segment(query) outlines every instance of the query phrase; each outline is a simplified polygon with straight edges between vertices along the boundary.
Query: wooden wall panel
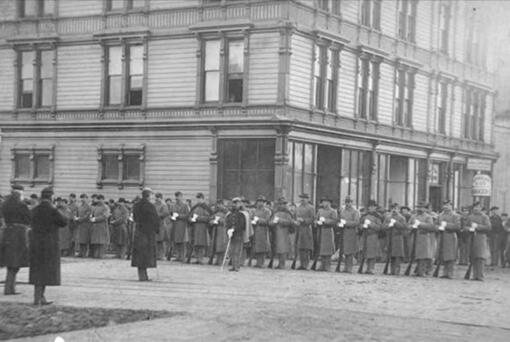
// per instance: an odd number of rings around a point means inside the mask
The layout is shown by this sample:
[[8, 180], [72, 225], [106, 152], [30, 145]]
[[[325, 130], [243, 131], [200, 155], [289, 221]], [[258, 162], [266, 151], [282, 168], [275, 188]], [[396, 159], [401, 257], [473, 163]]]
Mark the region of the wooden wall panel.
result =
[[99, 14], [103, 13], [103, 0], [61, 0], [58, 3], [59, 9], [58, 7], [59, 16], [65, 17], [80, 16]]
[[341, 10], [341, 11], [343, 19], [354, 23], [358, 23], [359, 21], [359, 15], [358, 17], [359, 8], [360, 4], [358, 0], [345, 0], [340, 2]]
[[292, 51], [290, 65], [289, 90], [289, 103], [292, 105], [309, 109], [311, 105], [311, 88], [312, 64], [313, 40], [294, 34], [291, 41]]
[[199, 0], [170, 0], [172, 1], [166, 0], [149, 0], [149, 5], [151, 10], [154, 9], [178, 8], [181, 7], [190, 7], [197, 6], [201, 3], [200, 2]]
[[418, 46], [425, 49], [429, 49], [431, 45], [431, 24], [432, 26], [431, 17], [431, 13], [433, 6], [433, 1], [419, 1], [417, 11], [417, 21], [416, 38], [416, 42]]
[[16, 56], [15, 52], [11, 49], [0, 49], [0, 110], [11, 110], [13, 107], [14, 101], [13, 97], [15, 92], [14, 91], [14, 81], [15, 75], [14, 68], [14, 64]]
[[250, 104], [269, 103], [275, 103], [277, 100], [278, 89], [279, 55], [279, 41], [280, 37], [278, 32], [270, 33], [254, 34], [250, 36], [249, 48], [250, 52], [249, 61], [248, 101]]
[[337, 106], [339, 115], [350, 117], [354, 117], [354, 100], [356, 92], [355, 84], [356, 74], [356, 55], [347, 51], [341, 51], [340, 62], [341, 66], [339, 71], [338, 84], [338, 91]]
[[462, 96], [463, 96], [461, 87], [455, 86], [457, 87], [454, 87], [455, 98], [454, 107], [454, 112], [452, 120], [452, 136], [456, 138], [460, 138], [462, 133]]
[[18, 0], [4, 0], [0, 1], [0, 21], [8, 20], [12, 20], [16, 19], [16, 4]]
[[397, 1], [382, 1], [381, 18], [381, 31], [386, 35], [393, 37], [397, 37], [396, 27], [397, 29], [397, 24], [396, 20], [397, 16]]
[[57, 109], [79, 109], [98, 108], [100, 103], [101, 77], [101, 56], [102, 52], [100, 46], [96, 44], [94, 45], [86, 45], [59, 47], [57, 51]]
[[493, 96], [491, 95], [487, 95], [486, 100], [485, 122], [484, 123], [484, 142], [489, 143], [493, 143], [493, 126], [493, 119], [494, 111], [493, 100]]
[[197, 51], [197, 43], [196, 39], [175, 39], [171, 40], [158, 40], [149, 42], [148, 71], [148, 86], [147, 103], [149, 107], [180, 106], [190, 106], [195, 104], [196, 98], [197, 66], [196, 49]]

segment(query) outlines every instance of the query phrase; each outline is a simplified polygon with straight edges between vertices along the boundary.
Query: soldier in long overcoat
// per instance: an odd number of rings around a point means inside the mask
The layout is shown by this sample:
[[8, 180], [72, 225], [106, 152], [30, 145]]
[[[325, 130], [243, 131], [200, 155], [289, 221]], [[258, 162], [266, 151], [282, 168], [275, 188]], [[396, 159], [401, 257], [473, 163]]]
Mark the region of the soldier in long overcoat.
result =
[[72, 249], [72, 233], [69, 224], [72, 220], [72, 214], [70, 209], [65, 203], [63, 198], [59, 197], [55, 200], [56, 204], [56, 207], [63, 217], [65, 217], [68, 224], [65, 226], [58, 230], [60, 250], [61, 256], [67, 256], [71, 255]]
[[160, 219], [153, 203], [153, 193], [151, 189], [145, 188], [142, 192], [142, 199], [133, 206], [133, 217], [135, 225], [131, 266], [138, 268], [138, 276], [140, 281], [148, 281], [147, 268], [155, 268], [157, 263], [156, 259], [156, 235], [158, 234], [160, 226]]
[[331, 199], [324, 198], [319, 201], [321, 206], [318, 210], [315, 219], [315, 225], [320, 232], [316, 235], [320, 238], [318, 245], [319, 250], [318, 254], [321, 258], [321, 264], [320, 271], [330, 271], [331, 257], [336, 252], [335, 241], [334, 228], [336, 225], [338, 216], [337, 211], [331, 208]]
[[359, 252], [359, 240], [358, 231], [360, 219], [360, 214], [358, 210], [353, 207], [351, 198], [348, 195], [345, 199], [345, 206], [340, 212], [339, 219], [345, 221], [342, 228], [343, 230], [343, 253], [345, 257], [345, 262], [343, 272], [348, 273], [352, 272], [354, 256]]
[[169, 239], [168, 237], [169, 233], [169, 227], [168, 229], [167, 219], [170, 215], [169, 209], [166, 203], [163, 202], [163, 195], [160, 193], [156, 193], [154, 207], [155, 205], [157, 211], [160, 218], [160, 227], [159, 232], [156, 238], [157, 244], [157, 255], [159, 260], [163, 260], [165, 256]]
[[428, 265], [434, 256], [434, 251], [431, 239], [429, 235], [434, 233], [438, 230], [433, 221], [433, 217], [426, 212], [427, 207], [427, 203], [419, 203], [416, 208], [416, 215], [413, 216], [410, 221], [410, 229], [418, 229], [416, 237], [416, 241], [415, 258], [417, 262], [417, 276], [422, 277], [426, 275]]
[[266, 254], [270, 253], [269, 230], [269, 223], [272, 214], [270, 210], [265, 207], [266, 200], [264, 196], [259, 196], [256, 200], [256, 206], [252, 214], [252, 225], [254, 230], [252, 252], [255, 256], [256, 260], [255, 268], [260, 268], [264, 266], [264, 262]]
[[71, 248], [72, 256], [75, 256], [76, 252], [80, 251], [79, 250], [77, 223], [74, 219], [78, 214], [78, 206], [76, 200], [76, 194], [72, 193], [69, 196], [68, 200], [69, 202], [68, 207], [70, 211], [69, 228], [71, 232], [72, 240], [72, 244]]
[[442, 278], [453, 278], [454, 268], [457, 258], [458, 245], [457, 235], [461, 228], [460, 216], [452, 210], [452, 203], [448, 200], [443, 203], [443, 210], [438, 217], [438, 229], [442, 235], [440, 243], [442, 248], [442, 252], [439, 256], [439, 259], [444, 265]]
[[299, 250], [300, 265], [298, 269], [301, 270], [307, 270], [310, 261], [310, 257], [313, 251], [313, 246], [314, 246], [312, 225], [315, 218], [315, 211], [313, 206], [309, 202], [309, 195], [305, 193], [299, 195], [300, 203], [296, 209], [296, 216], [298, 235], [297, 247]]
[[110, 223], [112, 227], [111, 244], [113, 245], [117, 258], [123, 258], [126, 252], [128, 237], [128, 228], [127, 228], [129, 216], [129, 211], [125, 204], [125, 199], [120, 197], [113, 207]]
[[225, 225], [225, 220], [228, 213], [227, 205], [224, 200], [218, 200], [214, 210], [214, 212], [209, 224], [211, 228], [212, 244], [212, 248], [216, 258], [215, 265], [221, 265], [225, 256], [226, 249], [228, 242], [227, 229]]
[[79, 257], [86, 257], [87, 255], [91, 255], [91, 251], [89, 251], [90, 245], [90, 239], [92, 224], [90, 220], [92, 209], [88, 201], [88, 196], [85, 194], [80, 194], [80, 205], [78, 206], [78, 210], [77, 215], [74, 219], [77, 225], [77, 240], [80, 247], [79, 253]]
[[13, 185], [11, 193], [5, 200], [1, 209], [6, 226], [3, 232], [2, 242], [0, 240], [0, 267], [7, 267], [6, 277], [4, 291], [4, 295], [12, 295], [16, 294], [15, 288], [16, 282], [16, 276], [20, 268], [28, 266], [28, 242], [27, 237], [29, 229], [30, 219], [30, 213], [28, 207], [23, 201], [23, 187], [20, 185]]
[[91, 213], [90, 222], [92, 222], [91, 235], [91, 240], [90, 242], [93, 247], [93, 258], [103, 258], [106, 250], [106, 247], [109, 243], [109, 234], [108, 219], [110, 215], [110, 210], [108, 206], [104, 203], [104, 197], [102, 194], [98, 194], [97, 197], [96, 205], [92, 207]]
[[275, 250], [275, 254], [278, 258], [279, 261], [278, 266], [279, 269], [285, 269], [286, 260], [291, 248], [291, 244], [289, 230], [294, 230], [294, 219], [292, 214], [287, 207], [287, 202], [285, 198], [282, 197], [277, 200], [277, 205], [269, 223], [270, 227], [274, 232], [275, 242], [274, 246]]
[[186, 245], [189, 241], [188, 228], [188, 217], [190, 209], [186, 202], [185, 202], [183, 198], [183, 194], [178, 190], [175, 194], [175, 202], [172, 208], [172, 214], [171, 218], [173, 222], [172, 241], [175, 245], [177, 257], [177, 261], [185, 261], [186, 249]]
[[226, 252], [230, 253], [232, 262], [232, 267], [229, 271], [239, 272], [245, 239], [245, 233], [247, 225], [246, 221], [246, 217], [242, 211], [242, 200], [239, 196], [232, 199], [232, 208], [226, 217], [225, 222], [227, 230], [227, 235], [230, 240], [230, 250]]
[[362, 240], [363, 246], [363, 251], [367, 264], [366, 274], [374, 274], [374, 270], [377, 258], [380, 258], [379, 232], [382, 228], [382, 218], [377, 211], [378, 205], [374, 200], [369, 200], [367, 206], [367, 212], [360, 217], [360, 223], [363, 234]]
[[210, 241], [208, 230], [209, 232], [208, 225], [211, 218], [212, 212], [210, 208], [205, 201], [204, 193], [197, 193], [196, 197], [197, 203], [191, 208], [188, 216], [189, 222], [192, 228], [193, 236], [192, 242], [196, 258], [195, 264], [203, 264], [203, 258]]
[[483, 281], [484, 277], [484, 268], [486, 260], [489, 256], [488, 235], [491, 231], [491, 226], [489, 217], [482, 212], [482, 206], [480, 202], [474, 202], [472, 212], [467, 219], [467, 226], [471, 234], [471, 239], [473, 239], [471, 253], [471, 259], [473, 270], [473, 280]]
[[383, 227], [387, 232], [387, 237], [391, 240], [388, 245], [390, 255], [391, 261], [391, 275], [399, 275], [400, 273], [401, 264], [405, 257], [404, 238], [404, 234], [406, 233], [407, 229], [406, 219], [400, 213], [398, 203], [393, 203], [391, 206], [391, 212], [385, 219], [383, 223]]
[[46, 299], [44, 295], [46, 286], [57, 286], [61, 284], [60, 264], [59, 231], [68, 226], [68, 218], [63, 215], [61, 210], [59, 210], [53, 206], [51, 200], [54, 191], [50, 188], [44, 188], [41, 193], [41, 203], [32, 210], [32, 217], [31, 221], [32, 231], [30, 237], [30, 258], [29, 283], [34, 285], [34, 305], [42, 305], [51, 304]]

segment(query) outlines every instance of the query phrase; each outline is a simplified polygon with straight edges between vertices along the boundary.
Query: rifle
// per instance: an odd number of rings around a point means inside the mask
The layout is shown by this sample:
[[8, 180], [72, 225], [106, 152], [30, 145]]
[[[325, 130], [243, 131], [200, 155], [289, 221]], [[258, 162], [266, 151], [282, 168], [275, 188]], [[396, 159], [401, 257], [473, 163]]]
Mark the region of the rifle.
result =
[[339, 256], [337, 265], [335, 269], [335, 272], [340, 272], [341, 263], [343, 258], [344, 248], [344, 226], [340, 227], [339, 250]]
[[273, 268], [273, 264], [275, 253], [275, 247], [276, 249], [275, 242], [275, 234], [274, 230], [276, 229], [276, 226], [272, 227], [268, 226], [270, 229], [270, 242], [271, 248], [270, 261], [268, 265], [268, 268]]
[[363, 273], [363, 269], [366, 258], [367, 246], [367, 238], [368, 232], [367, 234], [367, 229], [364, 229], [363, 232], [363, 248], [362, 257], [359, 268], [358, 269], [358, 273], [361, 274]]
[[190, 240], [188, 244], [188, 254], [186, 259], [186, 263], [190, 264], [193, 252], [194, 247], [193, 230], [193, 226], [189, 226], [191, 227], [186, 227], [186, 229], [191, 228], [189, 229], [190, 233]]
[[216, 247], [217, 233], [218, 227], [217, 225], [213, 225], [213, 233], [212, 248], [212, 252], [208, 262], [209, 266], [213, 264], [214, 257], [216, 253]]
[[249, 256], [248, 266], [250, 267], [252, 266], [252, 262], [254, 255], [253, 250], [253, 246], [254, 242], [253, 241], [253, 237], [252, 237], [250, 242], [249, 243], [250, 246], [248, 250], [247, 248], [247, 253]]
[[393, 227], [390, 227], [389, 238], [388, 249], [387, 254], [387, 258], [383, 273], [383, 274], [387, 275], [388, 274], [389, 266], [391, 261], [393, 245], [392, 247], [393, 229]]
[[473, 254], [474, 242], [476, 233], [474, 232], [473, 231], [471, 235], [470, 248], [470, 262], [468, 268], [464, 277], [465, 280], [469, 280], [471, 277], [471, 273], [473, 262]]
[[443, 262], [442, 257], [444, 246], [444, 231], [441, 231], [440, 234], [440, 238], [439, 253], [437, 261], [437, 265], [435, 270], [433, 274], [433, 277], [438, 277], [441, 265]]
[[299, 248], [298, 243], [299, 243], [299, 239], [301, 224], [299, 224], [297, 228], [295, 242], [295, 249], [294, 258], [293, 262], [291, 266], [291, 269], [295, 269], [297, 261]]
[[417, 239], [417, 229], [413, 229], [412, 233], [413, 237], [413, 244], [411, 254], [411, 258], [409, 262], [408, 266], [405, 272], [405, 276], [409, 276], [411, 272], [412, 266], [415, 260], [416, 249]]
[[223, 271], [224, 267], [228, 258], [229, 262], [230, 260], [230, 251], [231, 241], [231, 237], [229, 237], [229, 238], [226, 249], [222, 264], [220, 270]]
[[318, 225], [317, 227], [316, 225], [317, 231], [317, 240], [318, 244], [316, 244], [317, 250], [315, 254], [314, 261], [311, 268], [312, 270], [316, 270], [317, 265], [320, 254], [320, 249], [322, 234], [322, 227]]

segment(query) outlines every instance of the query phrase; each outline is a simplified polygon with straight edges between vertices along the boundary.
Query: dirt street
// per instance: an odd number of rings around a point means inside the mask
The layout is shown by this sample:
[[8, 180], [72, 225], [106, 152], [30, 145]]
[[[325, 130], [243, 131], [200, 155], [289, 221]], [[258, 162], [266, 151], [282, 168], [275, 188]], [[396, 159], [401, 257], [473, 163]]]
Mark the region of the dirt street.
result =
[[[94, 307], [163, 310], [186, 313], [177, 317], [60, 334], [67, 341], [124, 341], [128, 339], [170, 341], [420, 341], [510, 341], [510, 269], [488, 270], [485, 282], [466, 281], [462, 279], [466, 267], [457, 268], [456, 280], [425, 278], [358, 275], [304, 271], [243, 268], [240, 273], [222, 272], [215, 266], [185, 265], [173, 262], [160, 262], [158, 269], [148, 271], [153, 282], [143, 283], [136, 281], [136, 270], [126, 261], [116, 260], [64, 259], [62, 267], [63, 286], [48, 288], [47, 298], [63, 305]], [[18, 286], [21, 296], [0, 296], [0, 301], [31, 301], [32, 287], [23, 284]], [[42, 336], [26, 340], [35, 341], [53, 341], [56, 336]], [[27, 270], [23, 269], [18, 280], [27, 281]], [[377, 265], [379, 275], [383, 265]]]

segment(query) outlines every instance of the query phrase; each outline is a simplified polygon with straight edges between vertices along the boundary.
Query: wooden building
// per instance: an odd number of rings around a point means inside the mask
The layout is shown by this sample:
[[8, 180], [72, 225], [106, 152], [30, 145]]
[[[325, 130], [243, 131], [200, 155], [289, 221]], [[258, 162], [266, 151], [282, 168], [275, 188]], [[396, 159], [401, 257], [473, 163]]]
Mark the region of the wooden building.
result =
[[189, 198], [197, 191], [204, 192], [210, 200], [242, 195], [252, 199], [261, 193], [272, 199], [283, 195], [294, 201], [301, 192], [309, 193], [314, 200], [326, 195], [338, 203], [349, 194], [359, 207], [372, 197], [384, 206], [391, 202], [413, 206], [418, 200], [427, 200], [437, 207], [442, 199], [451, 198], [456, 205], [470, 203], [473, 171], [466, 168], [468, 158], [484, 159], [491, 166], [496, 157], [492, 140], [494, 79], [487, 65], [485, 24], [476, 18], [472, 1], [350, 0], [171, 0], [5, 0], [0, 3], [0, 192], [5, 193], [11, 183], [24, 184], [32, 193], [51, 183], [58, 194], [103, 192], [107, 197], [132, 197], [145, 185], [169, 195], [180, 189]]

